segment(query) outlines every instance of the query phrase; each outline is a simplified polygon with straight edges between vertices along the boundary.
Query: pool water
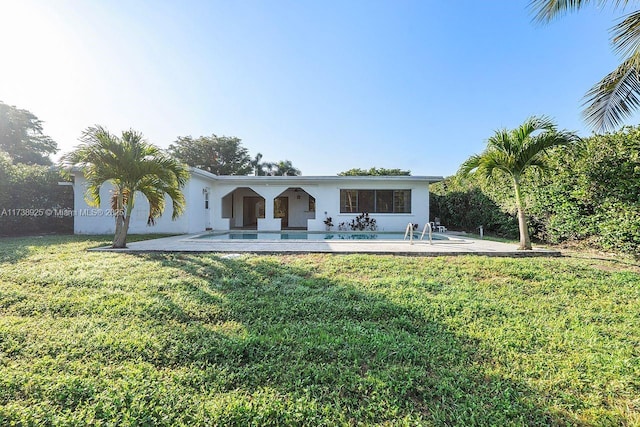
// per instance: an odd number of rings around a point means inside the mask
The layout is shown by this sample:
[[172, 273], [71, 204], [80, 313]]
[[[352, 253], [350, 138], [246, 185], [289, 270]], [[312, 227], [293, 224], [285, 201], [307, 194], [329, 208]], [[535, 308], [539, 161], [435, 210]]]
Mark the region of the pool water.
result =
[[[216, 240], [397, 240], [404, 240], [404, 233], [392, 232], [322, 232], [300, 231], [263, 232], [249, 231], [226, 231], [224, 232], [215, 232], [198, 236], [197, 239]], [[449, 237], [439, 234], [432, 234], [432, 240], [449, 240]], [[420, 240], [421, 232], [414, 232], [414, 240]], [[425, 235], [425, 241], [429, 237]]]

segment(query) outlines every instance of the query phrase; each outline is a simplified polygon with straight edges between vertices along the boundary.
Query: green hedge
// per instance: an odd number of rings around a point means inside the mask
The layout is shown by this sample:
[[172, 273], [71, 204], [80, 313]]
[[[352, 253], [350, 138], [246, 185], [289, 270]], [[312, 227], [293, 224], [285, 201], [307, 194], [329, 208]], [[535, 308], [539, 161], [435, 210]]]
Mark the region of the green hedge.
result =
[[518, 224], [515, 212], [510, 212], [508, 208], [500, 206], [490, 195], [474, 182], [453, 176], [431, 186], [430, 197], [430, 207], [432, 219], [438, 217], [442, 223], [451, 229], [469, 232], [478, 234], [481, 225], [486, 233], [509, 238], [518, 238]]
[[17, 164], [13, 165], [8, 157], [0, 153], [0, 236], [10, 236], [55, 233], [73, 233], [73, 216], [59, 216], [55, 214], [65, 209], [69, 210], [73, 208], [73, 190], [71, 186], [61, 186], [57, 183], [62, 180], [59, 173], [54, 167], [46, 166]]
[[[628, 254], [640, 257], [640, 126], [625, 128], [615, 133], [592, 136], [571, 147], [556, 149], [548, 153], [549, 172], [542, 176], [528, 176], [525, 184], [526, 206], [532, 237], [540, 241], [555, 243], [570, 241], [588, 241], [595, 249]], [[487, 232], [510, 237], [517, 237], [517, 224], [513, 207], [513, 193], [506, 182], [486, 182], [481, 179], [472, 181], [453, 176], [440, 183], [432, 185], [431, 216], [439, 216], [449, 228], [474, 231], [481, 223]]]

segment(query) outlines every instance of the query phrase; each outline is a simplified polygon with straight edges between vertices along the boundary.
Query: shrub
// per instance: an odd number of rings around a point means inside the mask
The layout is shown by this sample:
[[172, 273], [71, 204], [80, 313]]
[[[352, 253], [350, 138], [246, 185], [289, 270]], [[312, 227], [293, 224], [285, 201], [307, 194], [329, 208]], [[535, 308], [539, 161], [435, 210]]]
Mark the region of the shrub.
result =
[[363, 213], [355, 217], [350, 223], [343, 222], [339, 224], [339, 230], [347, 230], [347, 228], [353, 231], [376, 231], [377, 229], [376, 219], [370, 217], [368, 213]]
[[[586, 138], [581, 143], [562, 149], [550, 150], [546, 159], [552, 170], [543, 177], [528, 174], [524, 184], [528, 197], [526, 201], [530, 231], [533, 238], [550, 243], [559, 243], [567, 241], [587, 241], [597, 249], [629, 254], [640, 257], [640, 126], [624, 128], [618, 132]], [[450, 228], [475, 232], [480, 224], [488, 232], [513, 238], [517, 232], [517, 224], [511, 200], [513, 196], [507, 191], [507, 183], [494, 182], [490, 184], [480, 179], [471, 182], [455, 175], [431, 186], [431, 216], [438, 216]]]
[[57, 185], [61, 180], [59, 172], [55, 168], [47, 166], [17, 164], [13, 166], [7, 156], [0, 154], [0, 235], [22, 235], [48, 233], [73, 233], [73, 217], [69, 216], [64, 217], [56, 216], [54, 211], [73, 209], [73, 187]]

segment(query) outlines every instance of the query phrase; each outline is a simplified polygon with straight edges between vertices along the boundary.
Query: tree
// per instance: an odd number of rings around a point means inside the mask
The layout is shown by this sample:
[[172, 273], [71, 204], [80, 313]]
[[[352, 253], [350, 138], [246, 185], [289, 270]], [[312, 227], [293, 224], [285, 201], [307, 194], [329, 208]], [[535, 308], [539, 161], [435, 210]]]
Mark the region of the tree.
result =
[[[583, 114], [587, 122], [597, 130], [614, 130], [640, 106], [640, 10], [628, 14], [611, 29], [614, 51], [623, 57], [622, 63], [589, 90], [585, 96], [584, 109]], [[578, 10], [590, 3], [596, 3], [598, 7], [610, 2], [614, 7], [626, 6], [628, 0], [532, 0], [530, 6], [536, 14], [534, 18], [540, 22], [548, 22], [557, 16], [572, 10]]]
[[252, 160], [251, 161], [251, 165], [254, 171], [254, 175], [257, 176], [262, 176], [266, 175], [265, 170], [264, 172], [265, 167], [265, 163], [261, 161], [263, 157], [262, 153], [257, 153], [254, 159]]
[[349, 170], [338, 173], [339, 176], [410, 176], [411, 174], [410, 170], [393, 169], [389, 169], [372, 167], [368, 170], [358, 168], [354, 168]]
[[512, 130], [501, 129], [488, 139], [487, 147], [481, 154], [472, 156], [461, 165], [460, 173], [464, 178], [477, 173], [488, 179], [493, 179], [500, 175], [509, 177], [513, 186], [517, 211], [520, 236], [520, 249], [528, 250], [532, 249], [526, 220], [521, 183], [525, 173], [529, 168], [543, 173], [548, 167], [545, 161], [545, 155], [547, 150], [552, 147], [569, 144], [580, 140], [575, 134], [565, 131], [558, 131], [555, 124], [547, 117], [534, 117], [530, 118], [517, 128]]
[[[41, 165], [13, 164], [10, 157], [5, 153], [0, 152], [0, 236], [12, 236], [47, 233], [73, 233], [73, 218], [70, 213], [73, 207], [73, 190], [71, 186], [59, 186], [60, 174], [58, 169], [50, 166]], [[30, 214], [10, 214], [16, 210]], [[62, 212], [68, 212], [67, 216]]]
[[52, 163], [48, 156], [54, 154], [58, 151], [57, 144], [50, 137], [43, 134], [43, 130], [42, 121], [35, 116], [31, 112], [8, 105], [0, 101], [0, 151], [6, 152], [11, 158], [14, 163], [49, 165]]
[[257, 153], [256, 157], [251, 161], [251, 165], [253, 168], [255, 176], [297, 176], [301, 175], [301, 171], [293, 166], [291, 160], [283, 160], [276, 162], [262, 162], [263, 155], [261, 153]]
[[252, 172], [254, 168], [250, 157], [246, 148], [242, 147], [241, 140], [235, 137], [217, 136], [213, 134], [210, 136], [202, 136], [195, 139], [190, 136], [182, 137], [178, 137], [175, 143], [169, 146], [169, 151], [173, 156], [187, 164], [207, 171], [216, 175], [246, 175]]
[[85, 130], [81, 138], [82, 144], [61, 159], [62, 163], [81, 166], [88, 184], [86, 199], [90, 205], [100, 206], [100, 186], [106, 182], [111, 182], [115, 188], [112, 194], [112, 205], [116, 213], [115, 218], [116, 226], [112, 248], [126, 248], [126, 240], [136, 192], [140, 192], [147, 198], [150, 207], [148, 223], [152, 224], [165, 210], [165, 194], [171, 198], [173, 210], [172, 215], [173, 221], [185, 211], [185, 199], [181, 189], [190, 177], [186, 166], [146, 141], [141, 133], [133, 130], [123, 131], [121, 137], [112, 134], [99, 125]]
[[273, 169], [270, 175], [277, 176], [297, 176], [301, 175], [301, 171], [293, 166], [291, 160], [282, 160], [272, 164]]

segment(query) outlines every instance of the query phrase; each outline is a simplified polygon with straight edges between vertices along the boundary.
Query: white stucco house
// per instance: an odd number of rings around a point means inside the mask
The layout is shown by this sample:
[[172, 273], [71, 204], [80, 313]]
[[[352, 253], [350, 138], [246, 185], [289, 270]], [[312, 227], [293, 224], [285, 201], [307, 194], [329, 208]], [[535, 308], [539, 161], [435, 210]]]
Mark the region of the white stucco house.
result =
[[[349, 222], [361, 213], [366, 212], [375, 219], [379, 231], [403, 231], [409, 222], [423, 224], [429, 221], [429, 184], [444, 179], [436, 176], [223, 176], [217, 176], [197, 168], [190, 168], [191, 177], [183, 189], [187, 205], [185, 213], [176, 220], [171, 220], [171, 201], [167, 201], [165, 212], [152, 226], [147, 225], [148, 203], [141, 193], [136, 193], [135, 206], [131, 218], [129, 232], [138, 234], [151, 233], [179, 233], [190, 234], [210, 230], [255, 229], [259, 231], [274, 231], [292, 229], [315, 231], [326, 231], [325, 219], [331, 217], [335, 230], [341, 222]], [[115, 227], [114, 218], [109, 215], [111, 187], [107, 184], [101, 187], [102, 206], [96, 208], [88, 205], [85, 199], [87, 183], [81, 171], [72, 172], [74, 180], [74, 233], [79, 234], [113, 234]]]

